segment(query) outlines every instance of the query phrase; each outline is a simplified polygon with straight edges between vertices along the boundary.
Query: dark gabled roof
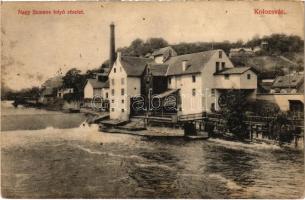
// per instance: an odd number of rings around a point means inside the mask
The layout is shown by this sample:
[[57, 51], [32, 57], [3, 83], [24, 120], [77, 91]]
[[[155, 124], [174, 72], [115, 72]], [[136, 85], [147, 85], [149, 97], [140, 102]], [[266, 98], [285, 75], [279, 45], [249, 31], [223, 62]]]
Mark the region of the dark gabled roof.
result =
[[282, 71], [278, 71], [272, 70], [273, 71], [269, 70], [271, 71], [264, 71], [258, 74], [258, 78], [261, 79], [274, 79], [280, 75], [281, 76], [283, 75]]
[[42, 92], [42, 96], [51, 96], [55, 95], [54, 90], [56, 88], [47, 87], [45, 88], [44, 88]]
[[87, 83], [88, 81], [92, 86], [94, 89], [107, 88], [109, 88], [109, 81], [103, 82], [99, 81], [96, 79], [87, 79]]
[[42, 87], [51, 88], [58, 88], [62, 86], [63, 84], [63, 77], [61, 76], [56, 76], [51, 78], [50, 78], [43, 83], [42, 86]]
[[50, 78], [43, 83], [42, 86], [42, 96], [53, 96], [57, 95], [55, 93], [56, 89], [57, 89], [63, 86], [63, 77], [61, 76], [56, 76], [51, 78]]
[[109, 80], [106, 81], [104, 86], [106, 87], [104, 88], [109, 88], [110, 87]]
[[303, 84], [304, 80], [304, 74], [294, 73], [296, 74], [291, 74], [283, 76], [281, 76], [277, 77], [273, 83], [272, 88], [297, 88], [301, 85]]
[[153, 56], [164, 55], [170, 54], [171, 56], [175, 56], [177, 55], [176, 51], [171, 47], [170, 46], [162, 48], [155, 50], [152, 54]]
[[[196, 53], [188, 54], [172, 57], [163, 64], [168, 64], [168, 70], [167, 75], [179, 75], [196, 73], [200, 73], [202, 69], [208, 62], [214, 54], [215, 53], [219, 51], [220, 50], [212, 50], [208, 51], [200, 52]], [[184, 72], [182, 69], [182, 63], [183, 61], [187, 61], [188, 67]]]
[[249, 70], [252, 70], [253, 71], [251, 67], [234, 67], [232, 68], [228, 68], [223, 70], [216, 73], [214, 74], [217, 75], [224, 75], [228, 74], [226, 75], [237, 74], [242, 74]]
[[166, 76], [167, 68], [168, 70], [168, 65], [162, 64], [154, 64], [150, 66], [150, 70], [153, 76]]
[[121, 61], [122, 66], [127, 74], [127, 76], [140, 76], [142, 75], [144, 70], [148, 63], [150, 63], [154, 60], [153, 59], [147, 58], [143, 58], [127, 56], [122, 56], [120, 61]]

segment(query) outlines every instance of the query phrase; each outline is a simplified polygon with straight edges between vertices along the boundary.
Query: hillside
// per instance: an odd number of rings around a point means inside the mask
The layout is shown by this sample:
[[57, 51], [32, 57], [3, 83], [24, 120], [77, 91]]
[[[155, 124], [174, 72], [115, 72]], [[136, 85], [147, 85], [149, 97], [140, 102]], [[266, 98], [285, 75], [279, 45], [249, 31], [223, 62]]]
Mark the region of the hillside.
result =
[[303, 53], [292, 53], [288, 56], [271, 56], [267, 55], [261, 56], [248, 57], [238, 58], [233, 58], [231, 59], [233, 63], [237, 66], [250, 66], [261, 72], [263, 71], [280, 70], [287, 71], [289, 67], [292, 72], [292, 70], [303, 71], [304, 69], [304, 60], [303, 62], [304, 57]]

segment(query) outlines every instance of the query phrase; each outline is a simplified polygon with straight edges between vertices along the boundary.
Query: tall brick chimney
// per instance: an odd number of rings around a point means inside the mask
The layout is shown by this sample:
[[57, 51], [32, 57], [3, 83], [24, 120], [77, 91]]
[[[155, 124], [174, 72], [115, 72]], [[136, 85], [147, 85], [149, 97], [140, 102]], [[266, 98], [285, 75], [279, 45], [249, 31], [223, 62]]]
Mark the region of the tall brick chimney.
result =
[[110, 67], [112, 67], [115, 61], [115, 26], [113, 22], [110, 25], [110, 54], [109, 61]]

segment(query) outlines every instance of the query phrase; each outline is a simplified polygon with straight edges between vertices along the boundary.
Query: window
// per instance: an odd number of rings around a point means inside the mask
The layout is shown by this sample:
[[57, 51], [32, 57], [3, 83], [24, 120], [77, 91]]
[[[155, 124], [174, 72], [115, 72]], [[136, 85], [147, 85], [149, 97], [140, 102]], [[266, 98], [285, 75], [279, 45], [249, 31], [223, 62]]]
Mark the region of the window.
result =
[[112, 109], [111, 109], [113, 113], [115, 110], [113, 107]]
[[114, 103], [114, 99], [113, 98], [111, 102]]
[[170, 86], [171, 82], [171, 77], [169, 77], [168, 79], [168, 83]]
[[116, 73], [116, 68], [114, 68], [114, 73]]
[[224, 80], [229, 80], [229, 74], [225, 74], [224, 78], [226, 79]]
[[107, 91], [105, 95], [107, 99], [109, 96]]
[[214, 97], [215, 95], [215, 89], [212, 89], [211, 92], [211, 96]]
[[222, 51], [219, 51], [219, 58], [222, 58]]
[[222, 70], [225, 68], [225, 62], [222, 62], [222, 64], [221, 62]]
[[114, 85], [114, 79], [111, 79], [111, 84]]
[[196, 96], [196, 89], [192, 89], [192, 96]]
[[124, 99], [121, 100], [122, 104], [124, 104]]
[[247, 74], [247, 79], [251, 79], [251, 74]]
[[114, 93], [114, 89], [111, 90], [112, 96], [114, 96], [115, 92]]
[[122, 112], [124, 112], [124, 109], [121, 109]]
[[193, 83], [196, 82], [196, 76], [194, 75], [192, 75], [192, 81]]
[[220, 63], [218, 62], [216, 62], [216, 72], [220, 71], [219, 66], [220, 68]]
[[123, 86], [125, 81], [124, 78], [121, 78], [121, 83]]
[[121, 95], [124, 95], [124, 89], [121, 89]]

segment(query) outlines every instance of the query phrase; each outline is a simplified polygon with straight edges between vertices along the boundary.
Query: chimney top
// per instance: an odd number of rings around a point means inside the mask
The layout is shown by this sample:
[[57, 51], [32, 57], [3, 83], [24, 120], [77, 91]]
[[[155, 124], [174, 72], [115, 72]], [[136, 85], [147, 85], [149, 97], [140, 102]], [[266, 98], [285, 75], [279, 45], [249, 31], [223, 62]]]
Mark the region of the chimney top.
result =
[[117, 59], [120, 60], [121, 60], [121, 52], [119, 51], [117, 51]]
[[188, 61], [187, 60], [183, 60], [182, 63], [182, 70], [185, 71], [187, 70], [188, 65]]
[[114, 22], [112, 22], [111, 21], [110, 26], [115, 26]]

